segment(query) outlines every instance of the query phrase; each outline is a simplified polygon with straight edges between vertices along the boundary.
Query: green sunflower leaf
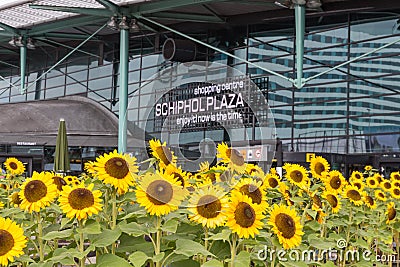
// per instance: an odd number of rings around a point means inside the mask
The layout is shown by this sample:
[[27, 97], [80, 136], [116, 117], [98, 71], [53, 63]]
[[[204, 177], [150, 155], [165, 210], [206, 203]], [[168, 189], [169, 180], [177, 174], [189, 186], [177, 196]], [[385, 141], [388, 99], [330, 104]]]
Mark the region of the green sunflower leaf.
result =
[[217, 260], [213, 259], [209, 261], [208, 261], [201, 266], [203, 267], [223, 267], [223, 263]]
[[[83, 233], [88, 234], [101, 234], [102, 232], [101, 228], [100, 223], [93, 220], [88, 220], [85, 225], [82, 231]], [[77, 231], [79, 234], [81, 230], [79, 229], [77, 229]]]
[[171, 219], [169, 220], [161, 227], [163, 231], [171, 233], [176, 233], [179, 223], [178, 221], [174, 219]]
[[68, 230], [58, 231], [54, 231], [47, 233], [44, 237], [43, 235], [43, 240], [61, 239], [64, 239], [70, 237], [73, 233], [73, 229], [66, 229]]
[[173, 251], [177, 254], [180, 254], [189, 257], [199, 254], [205, 255], [208, 256], [214, 256], [213, 254], [208, 251], [200, 244], [191, 240], [177, 240], [176, 243], [176, 249]]
[[242, 251], [235, 257], [234, 262], [234, 266], [237, 267], [246, 267], [250, 266], [250, 253], [246, 251]]
[[96, 266], [99, 267], [107, 267], [111, 266], [126, 267], [131, 267], [131, 264], [130, 266], [129, 262], [122, 258], [112, 254], [104, 254], [99, 256], [96, 262], [97, 263]]
[[208, 238], [210, 240], [221, 240], [225, 241], [229, 240], [230, 234], [231, 234], [231, 230], [227, 229], [223, 229], [221, 232], [214, 235]]
[[105, 247], [110, 245], [116, 241], [120, 236], [122, 232], [121, 231], [118, 227], [116, 229], [112, 230], [107, 229], [102, 232], [101, 234], [97, 235], [93, 235], [91, 239], [95, 247]]
[[148, 234], [148, 232], [145, 227], [142, 226], [135, 222], [128, 223], [128, 224], [124, 221], [118, 225], [122, 232], [123, 232], [132, 236], [138, 237], [141, 236]]
[[137, 251], [133, 253], [128, 258], [131, 263], [136, 267], [140, 267], [144, 265], [147, 260], [151, 258], [145, 254], [146, 253], [139, 251]]

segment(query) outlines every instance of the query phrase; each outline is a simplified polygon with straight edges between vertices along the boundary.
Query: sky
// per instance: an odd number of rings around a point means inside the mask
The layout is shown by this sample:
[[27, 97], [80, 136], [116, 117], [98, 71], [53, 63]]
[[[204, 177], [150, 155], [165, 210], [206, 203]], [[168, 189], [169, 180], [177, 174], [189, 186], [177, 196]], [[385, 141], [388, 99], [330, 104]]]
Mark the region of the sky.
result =
[[7, 5], [11, 3], [18, 2], [22, 2], [19, 0], [0, 0], [0, 7], [5, 6], [3, 5]]

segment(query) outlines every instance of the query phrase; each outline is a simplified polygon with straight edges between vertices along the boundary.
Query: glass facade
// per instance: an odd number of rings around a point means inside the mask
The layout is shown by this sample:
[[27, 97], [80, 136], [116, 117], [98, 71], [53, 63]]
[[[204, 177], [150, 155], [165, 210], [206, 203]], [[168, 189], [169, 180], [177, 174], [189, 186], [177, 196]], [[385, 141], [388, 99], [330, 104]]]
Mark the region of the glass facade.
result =
[[[301, 89], [296, 88], [290, 83], [278, 77], [272, 76], [262, 70], [208, 49], [206, 52], [207, 60], [228, 65], [249, 76], [265, 95], [274, 116], [278, 137], [283, 141], [283, 151], [340, 153], [344, 154], [378, 152], [400, 152], [400, 67], [400, 43], [396, 43], [379, 51], [311, 80]], [[46, 52], [47, 56], [37, 60], [29, 59], [27, 80], [29, 87], [25, 94], [21, 94], [19, 89], [20, 81], [18, 68], [0, 69], [5, 80], [0, 80], [0, 103], [47, 99], [62, 96], [79, 94], [93, 99], [118, 115], [119, 68], [117, 48], [100, 56], [100, 48], [92, 45], [86, 48], [87, 53], [77, 52], [48, 73], [44, 74], [55, 62], [68, 52], [67, 48]], [[306, 27], [304, 65], [305, 78], [314, 76], [329, 68], [362, 55], [400, 38], [399, 20], [391, 17], [363, 20], [354, 14], [348, 14], [348, 21], [329, 25]], [[275, 30], [257, 30], [257, 27], [248, 26], [246, 31], [230, 41], [223, 41], [218, 37], [209, 33], [195, 37], [238, 56], [295, 79], [295, 45], [294, 30], [292, 26]], [[138, 102], [150, 102], [151, 95], [141, 92], [141, 87], [157, 79], [157, 73], [166, 69], [176, 63], [166, 62], [161, 54], [163, 39], [171, 33], [158, 34], [130, 38], [129, 87], [129, 95], [139, 94]], [[224, 135], [224, 131], [216, 132], [210, 135]], [[137, 111], [138, 118], [142, 115]], [[186, 139], [191, 137], [181, 135]]]

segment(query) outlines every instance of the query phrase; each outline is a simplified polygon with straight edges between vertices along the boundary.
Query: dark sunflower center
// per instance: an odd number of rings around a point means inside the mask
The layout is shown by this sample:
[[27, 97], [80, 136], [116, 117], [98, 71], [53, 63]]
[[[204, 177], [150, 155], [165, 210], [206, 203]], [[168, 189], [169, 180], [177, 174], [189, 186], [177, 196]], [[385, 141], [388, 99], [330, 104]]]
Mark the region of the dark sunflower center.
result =
[[21, 204], [22, 201], [20, 197], [19, 196], [18, 192], [14, 192], [11, 197], [11, 201], [15, 204], [17, 205]]
[[383, 199], [385, 198], [385, 196], [382, 192], [378, 192], [378, 198]]
[[77, 210], [81, 210], [85, 208], [88, 208], [94, 205], [94, 198], [93, 194], [90, 190], [83, 188], [77, 188], [70, 192], [69, 196], [68, 197], [68, 202], [73, 209]]
[[160, 160], [166, 165], [168, 165], [172, 162], [173, 158], [172, 152], [165, 146], [158, 146], [155, 150]]
[[396, 210], [392, 207], [391, 206], [388, 210], [388, 218], [389, 220], [393, 220], [396, 216]]
[[376, 181], [371, 179], [370, 181], [369, 179], [369, 183], [372, 187], [373, 186], [376, 184]]
[[338, 204], [338, 198], [337, 200], [336, 196], [330, 194], [330, 196], [329, 194], [326, 198], [329, 203], [330, 204], [332, 208], [336, 208]]
[[185, 181], [182, 175], [178, 173], [175, 172], [173, 173], [174, 177], [175, 178], [180, 182], [182, 187], [185, 187]]
[[370, 206], [373, 206], [374, 204], [374, 200], [372, 197], [368, 196], [365, 196], [367, 197], [365, 198], [367, 202]]
[[396, 188], [393, 190], [393, 194], [397, 196], [399, 196], [400, 194], [400, 189]]
[[318, 195], [314, 195], [312, 198], [313, 202], [313, 204], [319, 208], [322, 208], [322, 202]]
[[207, 175], [207, 176], [213, 183], [216, 182], [216, 177], [215, 173], [210, 173], [208, 174]]
[[391, 189], [391, 183], [389, 182], [385, 182], [384, 184], [384, 188], [387, 189]]
[[117, 157], [112, 157], [114, 158], [110, 158], [105, 164], [105, 170], [107, 174], [114, 178], [119, 179], [124, 179], [129, 172], [128, 164], [127, 163], [124, 159]]
[[244, 228], [248, 228], [252, 226], [254, 224], [256, 217], [255, 211], [248, 203], [244, 202], [240, 202], [237, 206], [234, 214], [235, 220], [237, 224]]
[[319, 162], [318, 161], [315, 165], [315, 171], [318, 175], [322, 175], [320, 174], [325, 171], [325, 168], [323, 164]]
[[235, 164], [236, 165], [240, 166], [244, 165], [244, 158], [241, 153], [237, 150], [236, 149], [232, 149], [228, 148], [226, 152], [227, 155], [229, 159], [230, 157], [231, 162]]
[[400, 175], [396, 174], [394, 176], [395, 181], [396, 180], [400, 180]]
[[220, 214], [222, 206], [220, 200], [215, 196], [211, 195], [207, 195], [200, 198], [197, 204], [197, 212], [203, 217], [208, 219], [217, 217]]
[[347, 192], [347, 196], [348, 198], [353, 200], [355, 201], [359, 201], [361, 199], [361, 195], [360, 194], [357, 190], [352, 189]]
[[13, 248], [14, 244], [14, 239], [12, 235], [8, 231], [1, 229], [0, 230], [0, 256], [2, 256], [6, 254]]
[[332, 176], [330, 180], [330, 182], [329, 182], [331, 187], [336, 190], [340, 188], [342, 184], [341, 179], [340, 180], [339, 176]]
[[292, 238], [295, 234], [296, 230], [296, 227], [294, 219], [289, 215], [284, 213], [280, 213], [276, 216], [275, 220], [275, 224], [281, 233], [284, 238], [288, 239]]
[[57, 187], [58, 190], [61, 191], [62, 191], [62, 187], [68, 184], [66, 182], [62, 177], [56, 176], [54, 176], [53, 178], [52, 176], [53, 182]]
[[252, 184], [246, 184], [241, 187], [239, 191], [244, 194], [250, 197], [251, 198], [253, 203], [260, 204], [262, 200], [262, 194], [258, 187]]
[[10, 168], [14, 170], [18, 169], [18, 165], [14, 162], [10, 162], [9, 165]]
[[299, 183], [303, 180], [303, 176], [302, 172], [298, 171], [299, 170], [295, 170], [291, 172], [290, 175], [291, 178], [294, 182]]
[[356, 173], [355, 176], [356, 179], [361, 179], [362, 178], [360, 174], [358, 173]]
[[171, 184], [165, 181], [161, 180], [154, 180], [148, 187], [146, 191], [146, 194], [149, 200], [155, 205], [162, 205], [166, 204], [172, 199], [173, 195], [173, 189]]
[[277, 179], [276, 179], [272, 177], [268, 179], [269, 186], [272, 188], [274, 188], [278, 186], [278, 182]]
[[361, 183], [357, 182], [356, 181], [353, 185], [357, 187], [359, 189], [361, 189], [362, 186]]
[[42, 181], [38, 180], [34, 180], [29, 182], [28, 182], [24, 190], [24, 195], [27, 200], [32, 203], [35, 202], [39, 201], [41, 199], [46, 196], [47, 192], [47, 188], [45, 184]]

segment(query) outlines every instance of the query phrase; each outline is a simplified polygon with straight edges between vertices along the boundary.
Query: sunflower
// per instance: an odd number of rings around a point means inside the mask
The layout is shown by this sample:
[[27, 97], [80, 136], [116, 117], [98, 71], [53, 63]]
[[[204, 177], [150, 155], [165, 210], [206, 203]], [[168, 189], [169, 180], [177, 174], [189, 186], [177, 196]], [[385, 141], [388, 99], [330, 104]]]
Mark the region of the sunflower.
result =
[[57, 195], [57, 186], [54, 184], [52, 179], [53, 175], [49, 172], [45, 172], [37, 173], [39, 172], [34, 172], [31, 178], [29, 178], [22, 184], [21, 189], [19, 196], [22, 201], [19, 207], [23, 210], [31, 212], [34, 211], [39, 212], [41, 208], [49, 206]]
[[[291, 199], [292, 196], [289, 190], [289, 188], [286, 184], [285, 182], [279, 182], [279, 185], [278, 190], [282, 195], [284, 199], [285, 199], [288, 206], [290, 206], [294, 205], [294, 203]], [[298, 190], [301, 191], [301, 190], [302, 189]]]
[[365, 205], [371, 209], [372, 211], [372, 209], [376, 209], [377, 208], [377, 204], [374, 199], [374, 198], [370, 196], [366, 193], [364, 193], [364, 201]]
[[246, 174], [257, 177], [261, 178], [265, 176], [265, 174], [261, 167], [258, 167], [260, 166], [253, 164], [248, 164], [250, 163], [246, 164], [246, 171], [245, 169]]
[[179, 205], [186, 196], [186, 190], [182, 188], [180, 184], [177, 180], [173, 175], [166, 175], [158, 172], [156, 173], [146, 173], [142, 179], [140, 184], [135, 191], [136, 193], [137, 202], [146, 209], [149, 214], [159, 216], [167, 214], [172, 211], [177, 210]]
[[14, 204], [14, 207], [18, 207], [22, 202], [22, 199], [20, 197], [18, 192], [14, 192], [9, 198], [10, 203]]
[[19, 175], [24, 173], [25, 171], [25, 167], [22, 162], [17, 159], [13, 157], [9, 157], [11, 158], [7, 158], [4, 164], [5, 167], [8, 172], [13, 175]]
[[312, 201], [312, 210], [317, 211], [317, 212], [322, 211], [323, 207], [323, 204], [320, 197], [317, 195], [317, 191], [315, 191], [311, 193], [311, 191], [309, 194]]
[[233, 232], [238, 234], [239, 238], [249, 238], [250, 236], [254, 238], [255, 235], [259, 233], [259, 229], [263, 228], [263, 223], [261, 220], [265, 217], [262, 213], [262, 208], [258, 205], [254, 205], [249, 197], [240, 193], [236, 192], [232, 192], [231, 198], [225, 213], [227, 220], [226, 224]]
[[94, 168], [97, 174], [98, 178], [106, 184], [110, 184], [117, 189], [119, 194], [122, 194], [128, 191], [129, 186], [133, 185], [135, 180], [136, 174], [134, 174], [138, 172], [138, 168], [136, 165], [136, 158], [132, 157], [128, 154], [121, 154], [114, 150], [114, 151], [104, 155], [97, 158]]
[[302, 236], [304, 233], [302, 230], [302, 226], [300, 222], [300, 217], [298, 217], [295, 210], [283, 205], [279, 205], [275, 204], [271, 212], [268, 224], [272, 226], [272, 231], [278, 236], [279, 242], [283, 245], [284, 249], [290, 249], [298, 246], [301, 242]]
[[400, 181], [394, 180], [392, 182], [392, 187], [395, 187], [400, 188]]
[[328, 172], [330, 168], [330, 166], [327, 160], [324, 158], [320, 156], [319, 156], [312, 158], [310, 164], [310, 170], [312, 174], [313, 177], [321, 179], [322, 177], [322, 173], [324, 172]]
[[265, 177], [263, 181], [263, 183], [266, 187], [267, 188], [276, 188], [279, 184], [281, 181], [280, 176], [278, 174], [269, 172]]
[[98, 214], [98, 212], [102, 210], [102, 199], [100, 198], [102, 194], [99, 190], [93, 190], [95, 184], [91, 184], [86, 187], [82, 182], [80, 185], [67, 186], [63, 187], [63, 191], [60, 193], [59, 202], [60, 207], [67, 217], [71, 219], [75, 217], [79, 220], [86, 219], [94, 214]]
[[235, 170], [238, 173], [244, 173], [246, 169], [246, 164], [243, 155], [237, 150], [233, 148], [229, 148], [226, 143], [223, 142], [223, 143], [217, 145], [217, 158], [221, 158], [221, 162], [228, 164], [229, 169]]
[[357, 187], [359, 191], [360, 191], [364, 190], [365, 186], [365, 185], [362, 180], [352, 180], [351, 183], [351, 185], [353, 185]]
[[381, 174], [377, 173], [376, 173], [372, 176], [379, 182], [377, 183], [381, 183], [383, 180], [383, 178]]
[[243, 178], [235, 185], [234, 190], [235, 190], [243, 194], [249, 196], [252, 201], [253, 204], [260, 205], [263, 211], [265, 211], [268, 207], [269, 206], [267, 202], [266, 197], [265, 188], [264, 190], [265, 185], [264, 184], [263, 186], [261, 181], [256, 181], [251, 178]]
[[386, 192], [390, 192], [392, 188], [392, 185], [390, 181], [389, 180], [385, 180], [380, 183], [380, 187]]
[[372, 170], [374, 168], [370, 165], [366, 165], [364, 168], [364, 170], [368, 172]]
[[376, 179], [375, 177], [368, 177], [366, 181], [366, 185], [370, 188], [376, 188], [378, 187], [379, 183]]
[[340, 194], [347, 183], [341, 172], [337, 171], [338, 170], [334, 170], [329, 172], [325, 179], [323, 179], [326, 189], [326, 190], [331, 192], [335, 194]]
[[309, 188], [310, 184], [310, 179], [308, 178], [308, 174], [306, 169], [304, 167], [297, 164], [292, 164], [290, 167], [286, 168], [286, 174], [285, 176], [290, 183], [295, 185], [302, 189], [306, 189]]
[[394, 202], [391, 202], [387, 204], [387, 210], [385, 214], [387, 215], [387, 217], [386, 224], [390, 224], [391, 223], [395, 220], [396, 216], [396, 211]]
[[190, 220], [200, 223], [205, 227], [210, 228], [214, 228], [218, 226], [222, 226], [226, 220], [226, 215], [222, 212], [227, 206], [227, 199], [224, 192], [220, 189], [213, 186], [209, 186], [206, 188], [197, 190], [191, 197], [189, 201], [189, 206], [188, 210], [192, 213], [189, 216]]
[[4, 206], [4, 203], [0, 201], [0, 208], [1, 210]]
[[331, 192], [324, 191], [322, 195], [323, 198], [327, 200], [328, 204], [329, 203], [332, 210], [332, 213], [338, 213], [341, 207], [341, 204], [339, 196], [335, 196], [337, 195], [331, 193]]
[[94, 166], [95, 168], [95, 162], [91, 161], [88, 161], [84, 163], [84, 169], [87, 173], [91, 175], [95, 175], [96, 173]]
[[343, 193], [343, 197], [349, 199], [354, 205], [359, 206], [363, 204], [362, 194], [358, 189], [356, 186], [351, 185], [347, 185], [344, 189]]
[[387, 198], [384, 192], [380, 190], [375, 190], [374, 194], [375, 198], [381, 201], [386, 202], [387, 200]]
[[52, 178], [53, 182], [56, 186], [58, 191], [62, 191], [63, 186], [67, 185], [67, 183], [64, 179], [64, 178], [53, 173], [52, 174]]
[[171, 164], [166, 167], [165, 171], [167, 174], [168, 175], [173, 175], [174, 179], [175, 177], [180, 184], [181, 182], [181, 186], [184, 188], [188, 186], [189, 184], [188, 180], [189, 178], [190, 173], [186, 172], [181, 169], [181, 167], [177, 167], [174, 165]]
[[361, 181], [362, 183], [364, 176], [363, 178], [363, 174], [361, 172], [357, 171], [353, 171], [351, 174], [350, 179], [350, 181], [354, 182], [357, 181]]
[[164, 168], [170, 164], [171, 164], [175, 165], [177, 161], [177, 158], [171, 150], [167, 147], [166, 142], [162, 143], [162, 145], [160, 140], [158, 140], [154, 139], [149, 141], [149, 145], [152, 152], [152, 156], [159, 162], [159, 167], [163, 169]]
[[396, 199], [400, 199], [400, 188], [396, 187], [392, 187], [391, 191], [390, 192], [391, 196]]
[[14, 261], [14, 257], [18, 257], [24, 254], [23, 249], [26, 247], [27, 239], [24, 235], [23, 229], [9, 218], [4, 218], [0, 217], [0, 264], [4, 266], [8, 266], [8, 263]]
[[392, 172], [390, 175], [390, 179], [393, 181], [400, 181], [400, 172]]

